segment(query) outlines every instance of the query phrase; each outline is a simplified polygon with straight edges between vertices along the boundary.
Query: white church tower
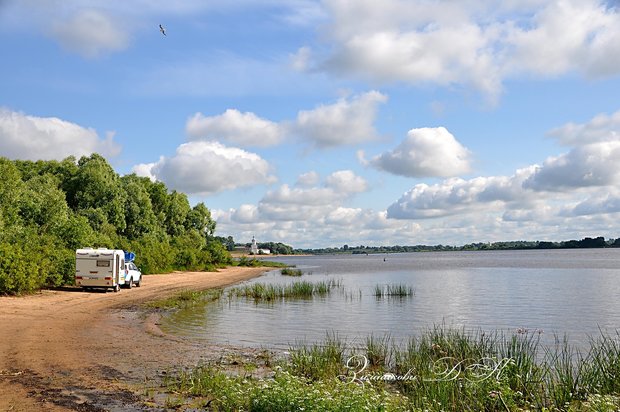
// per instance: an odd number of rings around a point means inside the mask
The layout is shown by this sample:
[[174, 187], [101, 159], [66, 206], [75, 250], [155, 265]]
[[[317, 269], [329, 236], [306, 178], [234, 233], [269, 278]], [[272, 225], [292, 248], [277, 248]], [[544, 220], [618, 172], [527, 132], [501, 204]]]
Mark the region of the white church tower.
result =
[[257, 243], [254, 236], [253, 236], [251, 244], [250, 253], [256, 255], [258, 255], [259, 251], [258, 248]]

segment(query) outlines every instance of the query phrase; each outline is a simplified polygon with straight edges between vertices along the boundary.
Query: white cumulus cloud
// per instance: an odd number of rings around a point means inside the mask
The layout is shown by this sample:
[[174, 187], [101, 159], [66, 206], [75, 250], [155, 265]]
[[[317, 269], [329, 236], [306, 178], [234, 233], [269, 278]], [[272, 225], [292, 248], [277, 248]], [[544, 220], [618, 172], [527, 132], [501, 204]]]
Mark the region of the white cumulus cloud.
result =
[[342, 193], [357, 193], [366, 191], [368, 187], [366, 180], [360, 176], [355, 175], [354, 171], [348, 170], [341, 170], [333, 173], [326, 178], [326, 186], [333, 189], [334, 191]]
[[190, 142], [180, 145], [177, 149], [175, 155], [171, 157], [162, 157], [159, 161], [152, 164], [143, 164], [135, 166], [133, 170], [149, 177], [153, 177], [165, 183], [170, 187], [191, 194], [208, 194], [249, 186], [274, 183], [276, 179], [271, 173], [271, 168], [269, 163], [256, 154], [248, 152], [238, 148], [228, 147], [216, 142]]
[[318, 173], [314, 171], [312, 171], [300, 175], [297, 180], [296, 185], [302, 187], [308, 188], [317, 185], [320, 181], [320, 177]]
[[577, 147], [562, 155], [546, 159], [542, 166], [536, 168], [535, 173], [524, 182], [524, 187], [540, 191], [563, 191], [570, 189], [611, 185], [619, 182], [620, 172], [617, 167], [620, 160], [620, 141], [610, 141], [589, 144]]
[[215, 116], [205, 116], [201, 113], [197, 113], [187, 121], [186, 128], [187, 135], [193, 140], [204, 140], [225, 141], [233, 144], [245, 146], [270, 146], [280, 143], [284, 135], [284, 131], [283, 126], [271, 121], [263, 119], [250, 112], [243, 113], [235, 109], [228, 109], [223, 114]]
[[596, 116], [588, 122], [583, 124], [573, 123], [572, 122], [552, 130], [547, 134], [556, 139], [562, 144], [570, 146], [577, 146], [591, 143], [607, 141], [620, 140], [620, 111], [617, 111], [610, 115], [604, 114], [600, 114]]
[[379, 104], [387, 101], [387, 96], [375, 91], [371, 91], [348, 99], [343, 98], [333, 104], [320, 106], [312, 110], [300, 111], [293, 127], [296, 132], [316, 147], [325, 148], [343, 145], [352, 145], [373, 140], [377, 135], [374, 124]]
[[107, 157], [119, 155], [120, 147], [113, 139], [114, 133], [109, 131], [105, 138], [100, 138], [96, 131], [55, 117], [35, 117], [0, 107], [0, 155], [13, 159], [34, 160], [60, 160], [71, 155], [78, 157], [89, 155], [95, 152]]
[[406, 139], [394, 149], [373, 158], [369, 163], [374, 167], [394, 174], [409, 177], [447, 177], [460, 175], [470, 171], [471, 154], [464, 146], [460, 144], [448, 130], [442, 127], [436, 128], [419, 128], [410, 130]]
[[338, 0], [325, 0], [324, 4], [332, 19], [323, 33], [332, 43], [331, 53], [323, 59], [322, 66], [325, 70], [384, 83], [435, 84], [443, 86], [462, 86], [475, 88], [494, 103], [502, 91], [502, 84], [506, 78], [532, 74], [546, 76], [577, 72], [589, 77], [611, 76], [620, 73], [620, 9], [602, 0], [565, 0], [506, 2], [500, 0], [481, 2], [432, 2], [421, 0], [387, 0], [379, 2], [349, 2]]

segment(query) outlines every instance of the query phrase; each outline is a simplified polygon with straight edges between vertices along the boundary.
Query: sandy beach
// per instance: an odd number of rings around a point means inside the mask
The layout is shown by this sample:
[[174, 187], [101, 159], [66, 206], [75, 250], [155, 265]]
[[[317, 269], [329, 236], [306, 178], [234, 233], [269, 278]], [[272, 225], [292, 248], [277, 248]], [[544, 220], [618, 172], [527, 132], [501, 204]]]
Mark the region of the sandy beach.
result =
[[157, 327], [157, 313], [146, 315], [139, 307], [142, 303], [172, 295], [180, 290], [193, 289], [198, 290], [229, 285], [260, 275], [266, 268], [239, 268], [235, 267], [212, 272], [179, 272], [171, 274], [146, 276], [142, 288], [122, 289], [119, 293], [84, 292], [79, 289], [46, 290], [34, 295], [19, 297], [0, 297], [0, 411], [30, 411], [37, 410], [64, 411], [141, 410], [139, 391], [171, 371], [212, 357], [227, 348], [203, 346], [198, 348], [197, 343], [163, 334]]

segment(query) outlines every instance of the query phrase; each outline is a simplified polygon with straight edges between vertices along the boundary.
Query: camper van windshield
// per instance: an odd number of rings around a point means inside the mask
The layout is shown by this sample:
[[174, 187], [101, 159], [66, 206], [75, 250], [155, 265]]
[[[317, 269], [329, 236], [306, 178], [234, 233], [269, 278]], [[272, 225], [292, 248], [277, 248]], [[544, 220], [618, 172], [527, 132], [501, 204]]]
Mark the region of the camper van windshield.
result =
[[110, 261], [108, 260], [97, 260], [96, 266], [99, 267], [109, 267], [110, 265]]

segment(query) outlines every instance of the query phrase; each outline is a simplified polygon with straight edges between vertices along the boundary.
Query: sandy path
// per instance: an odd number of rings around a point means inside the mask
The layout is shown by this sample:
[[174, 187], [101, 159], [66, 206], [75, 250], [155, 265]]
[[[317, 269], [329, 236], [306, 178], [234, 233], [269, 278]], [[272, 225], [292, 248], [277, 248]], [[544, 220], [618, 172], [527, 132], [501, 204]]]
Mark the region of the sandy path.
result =
[[165, 275], [145, 276], [142, 288], [122, 289], [119, 293], [84, 292], [80, 290], [44, 291], [36, 295], [24, 297], [0, 297], [0, 411], [30, 411], [37, 410], [66, 411], [137, 410], [138, 398], [134, 394], [142, 381], [142, 388], [151, 380], [171, 369], [196, 362], [215, 348], [200, 348], [197, 344], [161, 334], [150, 319], [144, 319], [136, 309], [139, 304], [171, 295], [182, 289], [203, 289], [233, 284], [260, 275], [266, 268], [229, 268], [216, 272], [188, 272]]

